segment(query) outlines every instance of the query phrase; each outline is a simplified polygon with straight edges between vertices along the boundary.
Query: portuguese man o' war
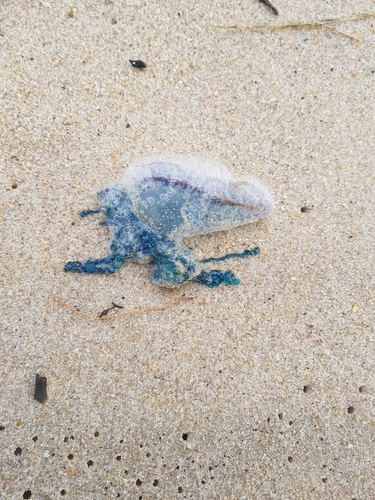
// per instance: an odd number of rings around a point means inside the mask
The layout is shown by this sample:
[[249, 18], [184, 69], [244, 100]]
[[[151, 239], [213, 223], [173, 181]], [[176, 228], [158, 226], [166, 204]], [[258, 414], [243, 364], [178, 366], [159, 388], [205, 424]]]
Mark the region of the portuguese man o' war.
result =
[[269, 215], [273, 207], [272, 198], [265, 188], [253, 177], [237, 179], [227, 171], [226, 167], [212, 159], [174, 155], [160, 155], [135, 160], [128, 168], [121, 179], [98, 193], [102, 207], [96, 210], [81, 211], [81, 218], [93, 213], [102, 213], [111, 232], [111, 242], [110, 253], [107, 257], [96, 260], [90, 259], [85, 262], [68, 262], [63, 270], [83, 273], [114, 273], [128, 259], [142, 263], [154, 261], [153, 282], [161, 286], [174, 288], [190, 280], [213, 288], [223, 282], [231, 286], [240, 282], [231, 271], [209, 270], [205, 268], [204, 263], [257, 254], [260, 250], [256, 248], [237, 254], [230, 254], [222, 257], [197, 260], [193, 255], [193, 250], [184, 244], [183, 238], [225, 230], [256, 221]]

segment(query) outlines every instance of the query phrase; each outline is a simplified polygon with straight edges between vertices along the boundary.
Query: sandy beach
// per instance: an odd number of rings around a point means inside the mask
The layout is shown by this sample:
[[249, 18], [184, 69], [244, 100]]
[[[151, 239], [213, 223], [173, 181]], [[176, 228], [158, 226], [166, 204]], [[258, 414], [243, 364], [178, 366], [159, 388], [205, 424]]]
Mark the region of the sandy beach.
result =
[[[3, 1], [0, 7], [0, 183], [1, 187], [0, 406], [0, 499], [102, 499], [293, 500], [312, 499], [372, 500], [375, 489], [374, 183], [375, 177], [375, 10], [373, 1], [275, 2], [279, 15], [259, 1], [160, 2], [155, 0], [56, 2]], [[242, 283], [210, 289], [192, 282], [171, 290], [152, 283], [152, 265], [127, 262], [114, 275], [63, 273], [65, 262], [107, 256], [110, 243], [109, 231], [97, 214], [81, 220], [80, 211], [99, 207], [96, 192], [119, 179], [134, 157], [164, 153], [209, 156], [223, 163], [237, 178], [251, 173], [271, 191], [276, 209], [270, 216], [256, 223], [188, 240], [200, 260], [259, 246], [259, 256], [207, 264], [210, 269], [232, 270]], [[42, 403], [34, 399], [36, 373], [47, 378], [47, 400]], [[147, 308], [161, 308], [173, 302], [170, 308], [121, 317], [115, 315]], [[103, 322], [97, 316], [114, 302], [125, 308], [110, 311]], [[128, 60], [142, 60], [147, 68], [134, 68]]]

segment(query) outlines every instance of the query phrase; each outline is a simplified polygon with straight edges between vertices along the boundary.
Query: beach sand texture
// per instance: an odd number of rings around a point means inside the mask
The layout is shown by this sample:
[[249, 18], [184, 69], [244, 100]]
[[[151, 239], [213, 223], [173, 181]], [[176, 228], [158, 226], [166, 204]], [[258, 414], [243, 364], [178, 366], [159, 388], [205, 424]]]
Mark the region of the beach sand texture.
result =
[[[58, 2], [3, 1], [0, 6], [0, 181], [1, 185], [0, 408], [0, 499], [180, 499], [373, 499], [375, 488], [374, 184], [375, 172], [375, 16], [353, 17], [375, 11], [373, 1], [275, 2], [279, 15], [258, 1], [160, 2], [153, 0]], [[260, 247], [258, 256], [206, 264], [211, 269], [232, 270], [242, 283], [210, 289], [192, 282], [173, 290], [153, 285], [151, 266], [128, 262], [112, 276], [63, 273], [65, 262], [106, 256], [110, 240], [107, 226], [99, 225], [100, 215], [79, 219], [79, 211], [97, 207], [96, 192], [119, 179], [131, 161], [138, 156], [169, 153], [210, 156], [224, 163], [237, 178], [251, 173], [271, 191], [276, 210], [264, 220], [228, 231], [190, 238], [196, 257], [203, 259]], [[99, 321], [97, 316], [114, 302], [125, 308], [110, 311], [106, 317], [147, 308], [157, 308], [176, 301], [169, 309]], [[47, 399], [43, 404], [34, 399], [36, 373], [47, 378]], [[128, 60], [144, 60], [147, 68], [135, 69]], [[66, 307], [62, 301], [90, 316], [81, 315]]]

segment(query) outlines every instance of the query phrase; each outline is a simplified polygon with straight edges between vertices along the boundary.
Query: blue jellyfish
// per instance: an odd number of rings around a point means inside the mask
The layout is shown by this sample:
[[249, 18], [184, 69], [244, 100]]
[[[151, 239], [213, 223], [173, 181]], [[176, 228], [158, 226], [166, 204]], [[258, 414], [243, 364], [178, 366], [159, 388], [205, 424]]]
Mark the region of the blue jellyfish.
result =
[[205, 268], [204, 263], [239, 257], [256, 255], [260, 249], [255, 248], [236, 254], [231, 254], [221, 257], [198, 260], [193, 256], [193, 250], [183, 243], [184, 238], [225, 230], [256, 221], [269, 215], [273, 207], [272, 198], [265, 188], [253, 177], [237, 179], [221, 164], [212, 159], [174, 155], [160, 155], [135, 160], [128, 168], [121, 179], [98, 193], [101, 203], [101, 209], [81, 211], [81, 218], [93, 213], [102, 213], [111, 233], [110, 255], [96, 260], [90, 259], [85, 262], [68, 262], [63, 270], [84, 273], [114, 273], [128, 259], [141, 263], [154, 262], [153, 281], [160, 286], [173, 287], [192, 281], [211, 287], [224, 283], [232, 285], [241, 282], [231, 271], [209, 270]]

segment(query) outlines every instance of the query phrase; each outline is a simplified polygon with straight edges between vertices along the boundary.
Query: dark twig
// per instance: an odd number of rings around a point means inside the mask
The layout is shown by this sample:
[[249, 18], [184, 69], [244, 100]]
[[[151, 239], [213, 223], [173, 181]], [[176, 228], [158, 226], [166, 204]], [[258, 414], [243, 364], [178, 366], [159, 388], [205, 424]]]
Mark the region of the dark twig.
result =
[[36, 374], [35, 389], [34, 395], [34, 399], [40, 402], [40, 403], [44, 403], [47, 399], [47, 378], [39, 375], [40, 374]]
[[117, 308], [119, 309], [123, 309], [125, 307], [115, 304], [113, 301], [112, 303], [112, 307], [109, 308], [105, 310], [100, 313], [99, 318], [103, 318], [102, 317], [107, 315], [110, 311]]
[[[245, 29], [253, 31], [257, 31], [267, 29], [276, 29], [280, 30], [287, 29], [320, 29], [324, 28], [333, 30], [338, 33], [348, 36], [344, 33], [338, 31], [329, 26], [332, 23], [340, 23], [371, 18], [375, 17], [375, 12], [370, 12], [361, 14], [338, 18], [329, 18], [323, 19], [310, 23], [303, 23], [291, 21], [284, 24], [273, 24], [243, 25], [216, 25], [215, 28], [228, 29]], [[202, 25], [203, 29], [206, 26]]]
[[113, 307], [116, 308], [120, 309], [124, 309], [124, 307], [116, 304], [113, 302], [112, 303]]
[[259, 1], [267, 6], [273, 11], [275, 15], [279, 15], [278, 9], [272, 5], [270, 1], [268, 0], [259, 0]]
[[162, 311], [170, 308], [182, 301], [190, 301], [194, 298], [188, 298], [182, 297], [170, 302], [163, 306], [157, 307], [148, 307], [144, 308], [134, 311], [130, 311], [123, 313], [110, 316], [106, 316], [100, 317], [91, 315], [87, 313], [79, 311], [69, 304], [64, 301], [57, 294], [51, 293], [52, 296], [61, 304], [69, 309], [73, 312], [79, 315], [95, 320], [103, 321], [106, 320], [110, 320], [121, 317], [128, 317], [128, 316], [141, 314], [152, 311]]

